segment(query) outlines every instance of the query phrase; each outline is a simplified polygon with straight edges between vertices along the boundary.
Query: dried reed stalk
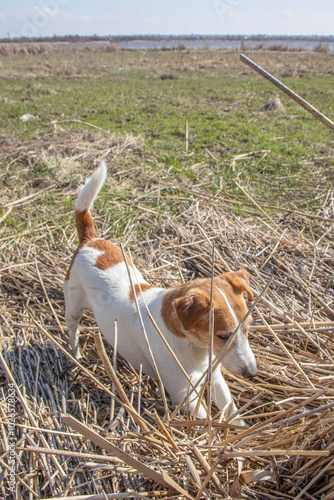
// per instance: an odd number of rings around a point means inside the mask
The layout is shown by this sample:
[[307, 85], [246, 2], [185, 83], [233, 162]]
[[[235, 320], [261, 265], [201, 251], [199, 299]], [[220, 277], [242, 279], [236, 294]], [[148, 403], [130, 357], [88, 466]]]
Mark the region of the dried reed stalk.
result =
[[240, 57], [241, 61], [245, 63], [264, 77], [301, 106], [309, 112], [316, 118], [326, 125], [329, 128], [334, 132], [334, 123], [326, 116], [309, 103], [304, 99], [266, 71], [247, 57], [241, 53]]

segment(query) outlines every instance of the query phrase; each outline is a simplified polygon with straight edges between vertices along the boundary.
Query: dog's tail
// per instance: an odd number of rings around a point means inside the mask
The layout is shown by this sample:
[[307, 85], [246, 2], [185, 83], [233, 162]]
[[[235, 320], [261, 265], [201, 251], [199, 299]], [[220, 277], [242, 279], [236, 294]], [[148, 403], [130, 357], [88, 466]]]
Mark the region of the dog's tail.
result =
[[107, 168], [105, 163], [102, 161], [97, 170], [93, 173], [91, 177], [87, 179], [85, 184], [81, 189], [75, 204], [75, 209], [76, 225], [79, 237], [80, 244], [90, 239], [98, 237], [98, 236], [95, 230], [93, 220], [91, 216], [90, 211], [94, 201], [98, 194], [105, 180], [106, 176]]

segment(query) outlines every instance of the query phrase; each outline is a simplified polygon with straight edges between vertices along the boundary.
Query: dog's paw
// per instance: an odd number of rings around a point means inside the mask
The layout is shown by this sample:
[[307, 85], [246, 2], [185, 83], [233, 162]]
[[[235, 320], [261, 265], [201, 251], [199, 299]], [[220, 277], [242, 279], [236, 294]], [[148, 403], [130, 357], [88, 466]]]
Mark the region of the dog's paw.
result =
[[82, 356], [79, 350], [77, 349], [75, 350], [71, 350], [71, 353], [74, 358], [78, 361], [82, 358]]
[[245, 420], [241, 419], [233, 419], [231, 423], [236, 425], [238, 426], [245, 427], [245, 429], [250, 427], [250, 426]]
[[196, 417], [199, 420], [203, 420], [207, 418], [207, 413], [203, 406], [201, 404], [198, 409]]

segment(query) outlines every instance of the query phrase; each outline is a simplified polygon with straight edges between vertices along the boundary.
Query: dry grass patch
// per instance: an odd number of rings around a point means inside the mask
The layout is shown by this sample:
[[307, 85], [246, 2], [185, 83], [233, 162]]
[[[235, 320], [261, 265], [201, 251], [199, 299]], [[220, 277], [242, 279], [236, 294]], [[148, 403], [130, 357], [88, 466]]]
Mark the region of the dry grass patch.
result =
[[[13, 498], [75, 498], [79, 495], [131, 497], [174, 498], [179, 494], [166, 487], [164, 480], [172, 479], [193, 498], [323, 498], [329, 500], [333, 489], [334, 409], [333, 364], [334, 298], [333, 263], [333, 213], [328, 210], [326, 219], [290, 210], [281, 215], [265, 215], [258, 206], [240, 207], [237, 201], [211, 197], [206, 192], [168, 183], [163, 172], [146, 171], [138, 163], [142, 149], [136, 138], [118, 138], [104, 133], [55, 130], [48, 136], [37, 137], [19, 145], [8, 138], [2, 142], [2, 189], [5, 194], [0, 233], [1, 285], [0, 307], [2, 356], [0, 417], [3, 478], [0, 489], [9, 499], [10, 419], [10, 384], [14, 384], [15, 399], [16, 489]], [[140, 375], [122, 358], [117, 360], [117, 376], [132, 405], [127, 408], [117, 395], [112, 410], [111, 382], [94, 346], [93, 334], [96, 330], [94, 319], [87, 312], [82, 323], [81, 350], [83, 358], [79, 364], [75, 363], [68, 352], [62, 284], [75, 244], [75, 233], [68, 206], [62, 202], [73, 195], [79, 180], [88, 175], [81, 165], [91, 168], [98, 157], [112, 164], [107, 183], [115, 189], [132, 185], [137, 191], [125, 192], [122, 200], [111, 198], [103, 211], [95, 210], [99, 233], [115, 234], [110, 206], [127, 212], [128, 219], [121, 240], [131, 252], [135, 261], [151, 283], [169, 285], [200, 276], [210, 276], [212, 249], [215, 245], [215, 274], [244, 267], [250, 272], [253, 290], [258, 294], [273, 277], [265, 302], [260, 302], [254, 312], [251, 343], [258, 361], [259, 373], [256, 379], [245, 381], [227, 374], [226, 378], [243, 416], [251, 426], [247, 430], [222, 421], [214, 408], [212, 421], [194, 421], [183, 414], [171, 418], [172, 408], [166, 412], [155, 381]], [[29, 174], [41, 159], [55, 173], [48, 186], [50, 198], [37, 187], [29, 185]], [[93, 442], [89, 428], [131, 457], [123, 462]], [[22, 231], [14, 230], [9, 221], [14, 215], [23, 218], [26, 213], [29, 220]], [[62, 414], [69, 414], [83, 424], [79, 433], [62, 420]], [[42, 213], [47, 200], [57, 222]], [[32, 205], [41, 204], [40, 221], [30, 209]], [[139, 429], [138, 422], [148, 427], [146, 433]], [[112, 359], [112, 349], [105, 345], [108, 354]], [[121, 167], [128, 159], [130, 169]], [[59, 228], [59, 211], [64, 224]], [[236, 215], [235, 205], [243, 215]], [[330, 195], [324, 203], [331, 205]]]
[[[99, 161], [104, 160], [117, 169], [125, 162], [130, 163], [135, 153], [139, 158], [142, 151], [143, 139], [139, 136], [127, 135], [123, 137], [103, 131], [97, 127], [79, 120], [63, 120], [52, 123], [49, 133], [40, 134], [28, 139], [23, 139], [6, 136], [1, 139], [1, 151], [0, 160], [3, 166], [1, 176], [3, 185], [2, 200], [2, 207], [7, 208], [13, 205], [23, 205], [31, 200], [24, 200], [25, 196], [37, 197], [51, 187], [61, 187], [82, 181], [83, 177], [83, 163], [93, 170]], [[69, 125], [83, 126], [86, 130], [62, 128], [65, 123]]]

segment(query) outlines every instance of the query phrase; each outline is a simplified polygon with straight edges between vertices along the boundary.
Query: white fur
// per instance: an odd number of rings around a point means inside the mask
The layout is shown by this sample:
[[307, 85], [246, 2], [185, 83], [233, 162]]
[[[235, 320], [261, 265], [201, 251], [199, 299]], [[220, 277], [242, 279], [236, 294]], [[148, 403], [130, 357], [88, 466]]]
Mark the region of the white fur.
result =
[[217, 288], [218, 290], [225, 300], [226, 303], [229, 309], [231, 315], [234, 319], [235, 323], [235, 327], [236, 329], [239, 324], [239, 320], [238, 319], [234, 308], [230, 301], [229, 301], [223, 291], [219, 288]]
[[99, 168], [95, 170], [91, 177], [87, 179], [85, 185], [81, 189], [78, 197], [75, 204], [75, 209], [79, 211], [90, 210], [96, 197], [98, 194], [105, 180], [106, 176], [107, 168], [105, 163], [101, 161]]

